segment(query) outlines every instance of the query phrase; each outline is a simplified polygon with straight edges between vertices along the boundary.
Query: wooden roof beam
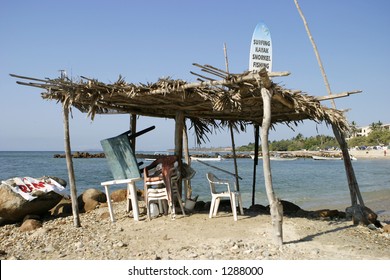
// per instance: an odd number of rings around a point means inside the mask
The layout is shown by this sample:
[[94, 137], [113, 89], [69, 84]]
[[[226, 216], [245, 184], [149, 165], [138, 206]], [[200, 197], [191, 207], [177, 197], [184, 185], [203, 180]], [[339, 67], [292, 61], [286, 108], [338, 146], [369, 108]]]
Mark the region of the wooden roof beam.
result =
[[[242, 82], [249, 81], [253, 81], [260, 76], [266, 83], [266, 78], [262, 77], [259, 73], [252, 73], [250, 72], [245, 75], [239, 76], [237, 76], [232, 79], [225, 79], [213, 81], [209, 81], [197, 82], [185, 84], [176, 88], [175, 90], [178, 91], [204, 86], [224, 86], [233, 85]], [[286, 76], [290, 75], [290, 72], [271, 72], [266, 74], [269, 77], [277, 77]], [[152, 90], [151, 89], [150, 94], [158, 94], [165, 93], [170, 91], [172, 90], [166, 89], [155, 89], [157, 90]], [[233, 74], [231, 77], [232, 78]]]
[[343, 92], [338, 94], [334, 94], [325, 96], [316, 97], [317, 100], [320, 101], [328, 100], [333, 99], [339, 98], [346, 97], [352, 94], [360, 93], [363, 91], [359, 90], [354, 90], [356, 91], [351, 91]]

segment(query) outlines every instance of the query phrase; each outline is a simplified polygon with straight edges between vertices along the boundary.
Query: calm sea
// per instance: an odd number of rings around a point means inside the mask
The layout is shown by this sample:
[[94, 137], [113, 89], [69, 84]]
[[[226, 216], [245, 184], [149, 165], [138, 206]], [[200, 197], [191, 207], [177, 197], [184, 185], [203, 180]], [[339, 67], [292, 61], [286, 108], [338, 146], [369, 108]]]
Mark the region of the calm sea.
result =
[[[343, 162], [339, 161], [317, 161], [310, 159], [299, 159], [294, 161], [271, 161], [272, 175], [274, 190], [277, 196], [284, 200], [288, 200], [307, 210], [325, 207], [331, 208], [335, 205], [350, 205], [349, 192]], [[61, 152], [0, 152], [0, 179], [4, 180], [9, 178], [26, 176], [38, 178], [45, 175], [59, 177], [68, 181], [66, 162], [64, 158], [54, 158], [53, 155]], [[386, 192], [390, 191], [390, 160], [359, 160], [352, 162], [363, 197], [367, 194]], [[105, 158], [95, 159], [73, 159], [78, 194], [89, 188], [103, 189], [99, 183], [113, 179]], [[205, 174], [211, 171], [221, 178], [234, 180], [233, 177], [214, 168], [194, 161], [191, 166], [196, 170], [196, 174], [191, 181], [194, 196], [199, 194], [199, 200], [207, 201], [211, 199], [209, 187]], [[238, 159], [238, 172], [240, 177], [239, 184], [243, 199], [244, 207], [251, 206], [252, 197], [253, 173], [254, 168], [252, 159]], [[262, 164], [260, 159], [256, 174], [257, 180], [256, 184], [255, 203], [268, 205], [264, 184]], [[231, 158], [220, 162], [207, 162], [213, 166], [234, 173], [234, 162]], [[380, 210], [390, 213], [390, 201], [387, 208]], [[142, 183], [137, 183], [138, 188], [143, 188]], [[146, 165], [151, 162], [143, 161]]]

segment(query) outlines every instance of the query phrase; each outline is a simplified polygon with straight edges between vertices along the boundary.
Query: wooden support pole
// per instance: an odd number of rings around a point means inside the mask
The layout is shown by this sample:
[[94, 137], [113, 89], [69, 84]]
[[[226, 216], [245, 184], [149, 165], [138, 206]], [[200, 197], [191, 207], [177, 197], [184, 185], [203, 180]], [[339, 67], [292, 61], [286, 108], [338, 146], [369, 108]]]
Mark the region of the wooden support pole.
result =
[[261, 91], [263, 102], [263, 118], [261, 130], [262, 155], [263, 157], [263, 168], [266, 191], [269, 203], [270, 203], [270, 212], [273, 226], [274, 230], [274, 241], [276, 245], [281, 246], [283, 243], [283, 233], [282, 229], [283, 217], [283, 206], [280, 201], [276, 196], [273, 189], [272, 180], [272, 176], [270, 164], [269, 143], [268, 144], [269, 135], [269, 131], [271, 123], [271, 106], [272, 90], [269, 90], [263, 87]]
[[[184, 123], [185, 117], [184, 119], [184, 114], [181, 110], [176, 112], [175, 121], [175, 155], [178, 156], [178, 161], [179, 165], [178, 167], [180, 171], [182, 168], [183, 145], [183, 135]], [[178, 184], [179, 188], [179, 193], [182, 193], [182, 181], [180, 177], [179, 180]]]
[[[364, 204], [359, 188], [353, 168], [351, 160], [348, 149], [348, 146], [343, 133], [332, 123], [332, 128], [335, 136], [339, 144], [342, 151], [345, 168], [351, 197], [351, 202], [353, 207], [357, 207], [357, 202], [356, 197], [358, 197], [362, 208]], [[333, 96], [320, 56], [313, 38], [304, 15], [298, 3], [298, 0], [294, 0], [295, 4], [300, 15], [302, 19], [309, 38], [312, 44], [324, 81], [328, 93], [328, 97], [320, 97], [316, 100], [323, 100], [330, 99], [333, 109], [336, 109], [336, 104], [334, 99], [338, 97], [348, 96], [349, 94], [358, 93], [362, 91], [354, 91], [343, 93], [338, 96]]]
[[72, 157], [70, 144], [69, 121], [69, 107], [63, 104], [63, 112], [64, 134], [65, 150], [67, 169], [68, 169], [68, 173], [70, 188], [71, 196], [72, 210], [74, 222], [74, 227], [81, 227], [79, 215], [79, 211], [77, 199], [77, 195], [75, 179], [74, 172]]
[[[188, 138], [187, 127], [184, 119], [183, 134], [183, 143], [184, 155], [184, 159], [187, 165], [190, 166], [191, 164], [189, 151], [188, 142]], [[184, 181], [185, 186], [185, 190], [184, 199], [186, 200], [191, 198], [192, 194], [192, 190], [191, 186], [190, 179]]]
[[[240, 189], [239, 185], [238, 170], [236, 153], [235, 148], [235, 144], [233, 126], [231, 122], [230, 121], [229, 126], [231, 139], [232, 147], [233, 158], [234, 162], [235, 176], [235, 182], [237, 191], [241, 190]], [[226, 43], [224, 43], [224, 50], [225, 62], [226, 72], [224, 73], [228, 78], [229, 74], [229, 65], [227, 51]], [[216, 70], [219, 72], [221, 72], [221, 70], [213, 67], [214, 69], [213, 68], [214, 72]], [[242, 207], [242, 205], [239, 206]]]
[[339, 144], [342, 151], [344, 164], [346, 172], [348, 182], [349, 190], [350, 188], [351, 203], [352, 207], [357, 205], [357, 198], [359, 201], [360, 205], [364, 207], [365, 205], [361, 194], [359, 188], [354, 171], [352, 164], [352, 163], [348, 149], [347, 143], [341, 132], [333, 125], [332, 124], [332, 128], [335, 136]]
[[183, 142], [184, 158], [185, 162], [189, 165], [190, 165], [190, 157], [188, 143], [188, 138], [187, 127], [184, 119], [183, 130]]
[[252, 206], [256, 205], [255, 204], [255, 197], [256, 179], [257, 167], [258, 163], [259, 145], [259, 125], [255, 124], [257, 125], [254, 125], [254, 132], [255, 142], [254, 161], [253, 176], [252, 195]]
[[[329, 95], [333, 95], [332, 94], [330, 87], [325, 70], [324, 69], [317, 47], [312, 35], [305, 17], [301, 9], [297, 0], [294, 0], [295, 4], [303, 22], [307, 33], [313, 47], [322, 75], [326, 87], [329, 94]], [[335, 101], [332, 99], [330, 99], [332, 104], [333, 108], [336, 108]]]
[[[131, 114], [130, 117], [130, 127], [131, 133], [135, 133], [136, 132], [137, 116], [136, 114]], [[131, 146], [134, 152], [135, 152], [136, 148], [136, 138], [135, 136], [132, 140], [131, 138]]]
[[238, 168], [237, 164], [237, 160], [235, 148], [235, 144], [233, 128], [231, 122], [229, 125], [231, 138], [232, 146], [232, 150], [234, 163], [235, 175], [235, 182], [237, 190], [238, 191], [240, 190], [239, 183]]

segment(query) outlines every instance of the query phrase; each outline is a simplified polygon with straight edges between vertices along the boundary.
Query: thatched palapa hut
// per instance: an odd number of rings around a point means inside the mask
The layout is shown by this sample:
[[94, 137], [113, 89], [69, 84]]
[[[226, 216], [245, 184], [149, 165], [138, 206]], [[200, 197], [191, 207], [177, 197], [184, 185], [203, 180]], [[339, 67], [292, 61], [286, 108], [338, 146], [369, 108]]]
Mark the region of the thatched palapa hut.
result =
[[[52, 79], [38, 79], [15, 75], [10, 75], [21, 80], [16, 83], [43, 89], [42, 98], [46, 100], [54, 100], [62, 103], [63, 107], [65, 134], [65, 147], [67, 158], [72, 199], [72, 203], [77, 205], [75, 183], [70, 148], [69, 137], [68, 114], [71, 107], [76, 108], [86, 113], [93, 119], [96, 114], [130, 114], [132, 118], [132, 131], [135, 131], [135, 115], [175, 119], [175, 155], [183, 156], [183, 136], [186, 132], [185, 120], [189, 120], [196, 134], [198, 141], [207, 141], [207, 135], [214, 128], [233, 128], [236, 132], [244, 131], [248, 125], [254, 125], [257, 132], [261, 129], [261, 141], [263, 153], [263, 164], [267, 194], [271, 209], [271, 217], [275, 230], [275, 240], [277, 244], [282, 244], [282, 207], [273, 190], [268, 148], [268, 131], [273, 124], [282, 123], [289, 125], [297, 125], [304, 120], [312, 120], [318, 122], [325, 122], [332, 127], [343, 150], [348, 179], [352, 205], [357, 205], [357, 199], [363, 204], [343, 136], [349, 127], [342, 111], [322, 106], [319, 101], [347, 96], [361, 91], [355, 91], [321, 97], [311, 96], [300, 91], [286, 89], [272, 81], [271, 77], [286, 76], [289, 72], [268, 72], [264, 69], [257, 72], [246, 72], [239, 74], [232, 74], [209, 65], [203, 65], [193, 64], [206, 74], [192, 73], [198, 77], [199, 82], [189, 83], [182, 80], [161, 79], [154, 83], [142, 84], [128, 83], [120, 77], [115, 83], [107, 84], [94, 79], [82, 77], [77, 81], [64, 77]], [[75, 215], [75, 224], [79, 225], [78, 219]], [[73, 205], [74, 213], [78, 213], [76, 207]]]

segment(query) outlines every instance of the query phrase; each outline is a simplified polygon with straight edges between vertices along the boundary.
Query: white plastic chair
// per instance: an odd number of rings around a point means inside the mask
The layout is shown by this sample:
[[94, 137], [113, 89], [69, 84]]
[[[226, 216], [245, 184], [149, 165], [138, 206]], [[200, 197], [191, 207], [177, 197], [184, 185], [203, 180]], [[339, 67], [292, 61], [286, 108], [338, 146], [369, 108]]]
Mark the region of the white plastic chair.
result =
[[[217, 213], [221, 198], [229, 198], [231, 203], [232, 212], [233, 212], [234, 221], [237, 221], [237, 206], [239, 205], [240, 213], [242, 216], [244, 213], [242, 205], [242, 201], [240, 192], [236, 190], [236, 186], [234, 183], [234, 190], [231, 190], [230, 186], [230, 182], [227, 180], [222, 180], [215, 176], [214, 174], [209, 172], [206, 176], [209, 182], [212, 197], [209, 215], [209, 218], [215, 217]], [[222, 191], [217, 191], [217, 185], [226, 185], [226, 190]], [[236, 201], [239, 203], [237, 205]]]

